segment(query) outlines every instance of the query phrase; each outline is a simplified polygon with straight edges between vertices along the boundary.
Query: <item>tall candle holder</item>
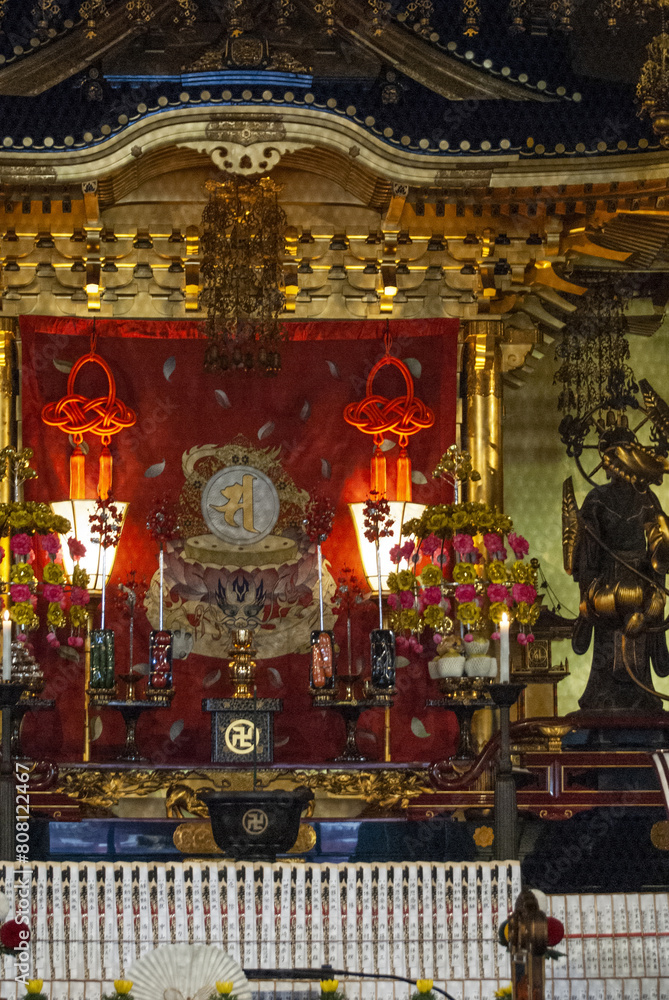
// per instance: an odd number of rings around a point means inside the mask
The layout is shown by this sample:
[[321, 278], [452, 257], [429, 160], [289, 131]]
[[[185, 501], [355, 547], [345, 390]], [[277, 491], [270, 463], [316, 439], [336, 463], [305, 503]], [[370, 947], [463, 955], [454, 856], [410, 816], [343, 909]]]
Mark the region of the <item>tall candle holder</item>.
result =
[[500, 751], [494, 789], [494, 844], [495, 860], [518, 860], [517, 796], [511, 761], [509, 732], [510, 718], [510, 710], [526, 686], [522, 684], [496, 683], [489, 686], [490, 695], [500, 712]]

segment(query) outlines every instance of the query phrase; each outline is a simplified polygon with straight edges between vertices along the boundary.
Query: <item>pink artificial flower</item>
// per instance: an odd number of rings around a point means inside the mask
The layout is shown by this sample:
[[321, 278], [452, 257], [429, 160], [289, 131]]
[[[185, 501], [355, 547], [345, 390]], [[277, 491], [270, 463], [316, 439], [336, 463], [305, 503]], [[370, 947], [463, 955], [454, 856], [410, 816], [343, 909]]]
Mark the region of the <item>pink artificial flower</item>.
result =
[[523, 646], [527, 645], [527, 637], [524, 633], [520, 632], [517, 636], [517, 642]]
[[474, 545], [472, 536], [467, 534], [455, 534], [453, 540], [453, 547], [458, 554], [462, 557], [474, 551]]
[[403, 609], [411, 609], [414, 605], [414, 595], [412, 591], [400, 591], [399, 596], [400, 604]]
[[442, 637], [440, 633], [435, 633], [432, 638], [435, 645], [439, 645], [442, 641]]
[[64, 595], [63, 586], [56, 584], [45, 584], [43, 588], [43, 594], [45, 599], [50, 603], [58, 603], [63, 599]]
[[496, 632], [491, 633], [491, 640], [496, 641], [500, 640], [500, 634], [498, 631], [494, 631]]
[[536, 601], [537, 597], [536, 589], [532, 585], [526, 584], [513, 584], [512, 593], [513, 600], [517, 603], [524, 602], [531, 605]]
[[431, 586], [423, 589], [423, 601], [425, 605], [439, 605], [441, 601], [442, 597], [441, 587], [437, 586]]
[[41, 548], [50, 555], [55, 557], [60, 550], [60, 541], [57, 535], [52, 533], [41, 538]]
[[525, 538], [512, 531], [508, 536], [508, 541], [517, 559], [523, 560], [524, 555], [529, 553], [529, 544]]
[[401, 548], [399, 545], [395, 545], [390, 548], [389, 555], [390, 559], [393, 564], [398, 564], [400, 560], [401, 556]]
[[70, 596], [71, 604], [81, 606], [87, 605], [90, 601], [90, 595], [88, 590], [78, 587], [73, 587]]
[[397, 610], [400, 606], [399, 595], [391, 592], [387, 599], [388, 606], [392, 608], [393, 610]]
[[400, 548], [400, 556], [408, 561], [410, 560], [413, 555], [415, 546], [414, 547], [414, 542], [409, 540]]
[[51, 647], [51, 648], [56, 649], [60, 648], [60, 643], [55, 633], [51, 631], [47, 636], [47, 641]]
[[78, 636], [70, 636], [67, 641], [69, 646], [76, 648], [80, 648], [83, 644], [83, 638]]
[[86, 554], [86, 546], [75, 538], [72, 537], [68, 539], [68, 548], [72, 559], [76, 562]]
[[442, 543], [435, 535], [431, 535], [422, 541], [421, 548], [425, 555], [431, 556], [438, 550], [442, 548]]
[[460, 603], [473, 602], [476, 598], [476, 587], [472, 584], [459, 584], [455, 590], [455, 598]]
[[499, 603], [501, 602], [508, 603], [509, 599], [509, 593], [506, 587], [501, 584], [490, 584], [487, 589], [487, 594], [488, 598], [491, 603]]
[[16, 555], [28, 555], [32, 549], [32, 540], [26, 533], [20, 533], [13, 536], [10, 543], [11, 551]]
[[528, 644], [532, 643], [535, 641], [535, 637], [532, 633], [528, 633], [526, 637], [527, 641]]
[[500, 553], [504, 550], [503, 540], [497, 533], [486, 533], [483, 537], [484, 544], [489, 554], [494, 555]]
[[10, 594], [11, 600], [15, 603], [21, 603], [29, 601], [31, 597], [30, 587], [25, 584], [12, 584], [10, 587]]
[[16, 637], [16, 640], [23, 643], [27, 642], [27, 635], [24, 633], [18, 633]]
[[423, 652], [423, 646], [413, 635], [409, 637], [408, 644], [410, 652], [419, 655]]
[[468, 643], [469, 643], [473, 642], [474, 638], [472, 634], [468, 632], [464, 637], [464, 641]]

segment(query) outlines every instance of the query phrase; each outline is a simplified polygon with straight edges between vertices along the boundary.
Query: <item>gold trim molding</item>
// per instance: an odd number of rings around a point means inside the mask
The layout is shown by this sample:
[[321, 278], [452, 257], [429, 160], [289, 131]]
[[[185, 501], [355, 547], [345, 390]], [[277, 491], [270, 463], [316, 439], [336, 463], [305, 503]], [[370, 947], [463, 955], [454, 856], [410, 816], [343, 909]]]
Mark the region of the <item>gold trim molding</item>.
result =
[[[196, 791], [206, 787], [215, 790], [250, 790], [253, 786], [252, 770], [196, 769], [95, 769], [70, 766], [61, 771], [56, 791], [76, 800], [92, 809], [110, 809], [123, 799], [141, 797], [164, 793], [167, 816], [173, 818], [183, 818], [185, 813], [207, 817], [208, 813], [197, 798]], [[256, 787], [260, 789], [297, 787], [304, 784], [324, 797], [362, 799], [374, 808], [385, 810], [404, 810], [414, 798], [435, 793], [430, 783], [427, 769], [400, 769], [357, 770], [297, 768], [293, 770], [265, 769], [258, 771]]]

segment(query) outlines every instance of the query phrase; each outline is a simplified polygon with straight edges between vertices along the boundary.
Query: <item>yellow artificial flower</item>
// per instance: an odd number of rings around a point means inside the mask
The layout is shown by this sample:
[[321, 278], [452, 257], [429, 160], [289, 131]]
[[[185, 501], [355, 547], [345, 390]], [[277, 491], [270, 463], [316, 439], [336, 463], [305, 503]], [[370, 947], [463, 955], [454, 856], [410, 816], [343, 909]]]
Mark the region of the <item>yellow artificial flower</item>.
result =
[[400, 589], [398, 579], [397, 573], [392, 572], [387, 575], [387, 586], [388, 590], [392, 593], [398, 593]]
[[338, 980], [334, 979], [320, 981], [320, 987], [322, 993], [333, 993], [337, 992], [339, 984]]
[[433, 979], [420, 979], [416, 981], [416, 986], [418, 993], [423, 994], [429, 993], [433, 987]]
[[129, 980], [119, 980], [114, 980], [114, 987], [116, 992], [121, 995], [125, 995], [129, 994], [133, 986], [133, 982]]
[[72, 575], [72, 585], [83, 589], [87, 589], [90, 582], [89, 574], [79, 565], [75, 565]]
[[55, 602], [51, 602], [48, 606], [47, 615], [47, 622], [52, 628], [63, 627], [66, 623], [65, 615], [59, 603]]
[[503, 613], [509, 615], [509, 610], [507, 606], [504, 602], [495, 602], [490, 605], [488, 615], [491, 621], [497, 624], [499, 624], [502, 620]]
[[539, 613], [539, 606], [536, 604], [530, 605], [525, 602], [520, 602], [517, 606], [515, 610], [516, 617], [519, 622], [524, 625], [534, 625], [538, 619]]
[[452, 516], [452, 525], [455, 530], [459, 530], [464, 528], [470, 524], [470, 516], [466, 511], [460, 510], [456, 510]]
[[458, 606], [456, 613], [458, 620], [467, 625], [472, 625], [479, 621], [480, 615], [480, 610], [477, 604], [473, 602], [464, 602]]
[[437, 605], [431, 605], [425, 609], [423, 616], [424, 622], [429, 628], [436, 629], [440, 627], [444, 620], [445, 614], [444, 609]]
[[512, 580], [516, 583], [528, 583], [528, 567], [522, 560], [518, 560], [513, 563], [510, 571]]
[[81, 628], [85, 626], [88, 619], [88, 615], [86, 610], [83, 606], [77, 605], [71, 605], [69, 613], [70, 621], [73, 628]]
[[507, 998], [511, 998], [513, 994], [513, 988], [511, 983], [506, 986], [502, 987], [494, 992], [494, 995], [497, 1000], [507, 1000]]
[[234, 988], [234, 981], [217, 981], [215, 985], [218, 993], [222, 995], [228, 995], [233, 992]]
[[399, 617], [399, 631], [417, 631], [420, 627], [420, 616], [417, 610], [413, 609], [405, 609], [400, 612]]
[[11, 582], [16, 583], [28, 583], [36, 578], [31, 566], [27, 563], [17, 563], [12, 566], [11, 571]]
[[475, 829], [473, 836], [474, 843], [480, 847], [487, 847], [493, 844], [494, 838], [494, 832], [492, 828], [487, 826], [483, 826]]
[[408, 591], [413, 589], [415, 580], [414, 574], [409, 570], [401, 570], [397, 575], [397, 583], [401, 591]]
[[478, 578], [473, 564], [462, 562], [455, 565], [453, 569], [453, 580], [459, 584], [467, 584], [472, 583]]
[[26, 992], [29, 994], [40, 994], [42, 990], [43, 984], [43, 979], [35, 979], [33, 980], [28, 980], [26, 984]]
[[491, 583], [500, 584], [506, 582], [507, 578], [507, 570], [504, 564], [499, 561], [488, 563], [487, 570], [487, 575], [488, 579]]
[[427, 565], [423, 570], [421, 574], [421, 582], [424, 587], [436, 586], [442, 583], [443, 575], [441, 569], [434, 565]]
[[64, 573], [62, 567], [55, 563], [51, 562], [44, 566], [43, 577], [44, 582], [51, 584], [61, 584], [64, 579]]
[[428, 519], [427, 526], [430, 532], [437, 534], [445, 529], [449, 527], [449, 519], [447, 514], [443, 513], [433, 513]]

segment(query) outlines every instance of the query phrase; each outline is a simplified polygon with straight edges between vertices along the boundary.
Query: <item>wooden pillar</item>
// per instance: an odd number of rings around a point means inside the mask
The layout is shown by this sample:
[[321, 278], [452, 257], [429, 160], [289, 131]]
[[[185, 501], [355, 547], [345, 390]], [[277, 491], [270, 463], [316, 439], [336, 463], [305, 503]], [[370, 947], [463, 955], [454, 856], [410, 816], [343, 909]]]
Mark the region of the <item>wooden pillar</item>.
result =
[[[473, 320], [464, 324], [464, 343], [462, 380], [463, 418], [462, 448], [471, 454], [473, 467], [480, 472], [480, 481], [465, 483], [465, 499], [483, 501], [503, 511], [502, 424], [503, 405], [501, 375], [501, 353], [500, 342], [504, 332], [501, 320]], [[472, 720], [472, 733], [479, 747], [484, 746], [493, 735], [494, 725], [493, 709], [484, 709], [475, 713]]]
[[503, 336], [503, 323], [499, 320], [476, 320], [467, 322], [464, 329], [463, 383], [464, 409], [463, 448], [471, 454], [474, 468], [482, 475], [480, 481], [467, 484], [467, 499], [483, 501], [503, 510], [502, 425], [503, 410], [500, 342]]

